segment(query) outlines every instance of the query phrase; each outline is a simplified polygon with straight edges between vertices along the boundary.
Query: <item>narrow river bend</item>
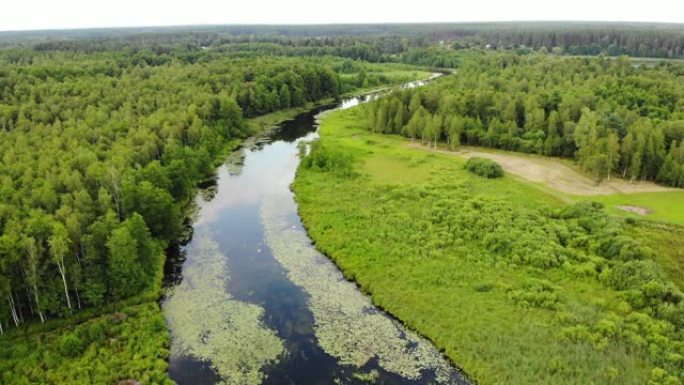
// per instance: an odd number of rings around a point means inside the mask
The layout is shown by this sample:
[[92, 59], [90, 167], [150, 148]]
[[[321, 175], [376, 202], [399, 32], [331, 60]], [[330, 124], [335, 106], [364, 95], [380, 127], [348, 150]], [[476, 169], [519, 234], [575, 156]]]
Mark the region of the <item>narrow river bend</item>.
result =
[[[298, 165], [298, 143], [317, 137], [317, 114], [327, 110], [350, 107], [383, 95], [379, 92], [312, 110], [282, 124], [271, 136], [250, 141], [217, 170], [216, 184], [198, 195], [193, 237], [170, 266], [168, 273], [173, 279], [162, 305], [172, 336], [172, 343], [169, 370], [171, 378], [181, 385], [227, 384], [231, 385], [428, 384], [468, 384], [464, 376], [450, 364], [430, 342], [410, 331], [373, 305], [370, 299], [344, 278], [333, 263], [316, 251], [301, 224], [290, 186]], [[421, 86], [425, 82], [412, 82], [403, 87]]]

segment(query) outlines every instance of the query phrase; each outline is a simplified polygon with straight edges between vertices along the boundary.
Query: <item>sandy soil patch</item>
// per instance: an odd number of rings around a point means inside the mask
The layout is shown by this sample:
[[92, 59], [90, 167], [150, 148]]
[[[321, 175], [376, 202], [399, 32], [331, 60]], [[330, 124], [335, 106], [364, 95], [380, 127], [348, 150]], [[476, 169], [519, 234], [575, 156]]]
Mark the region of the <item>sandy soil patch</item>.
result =
[[617, 205], [616, 208], [623, 211], [634, 213], [640, 215], [648, 215], [651, 211], [643, 207], [627, 205]]
[[575, 195], [601, 195], [672, 191], [677, 190], [648, 182], [630, 182], [623, 179], [613, 177], [610, 181], [605, 181], [597, 185], [592, 179], [576, 170], [559, 159], [525, 154], [519, 154], [504, 152], [487, 152], [474, 148], [464, 147], [454, 152], [437, 149], [431, 149], [419, 143], [413, 142], [407, 146], [442, 153], [461, 156], [465, 158], [480, 157], [491, 159], [498, 163], [508, 172], [533, 182], [542, 183], [555, 190]]

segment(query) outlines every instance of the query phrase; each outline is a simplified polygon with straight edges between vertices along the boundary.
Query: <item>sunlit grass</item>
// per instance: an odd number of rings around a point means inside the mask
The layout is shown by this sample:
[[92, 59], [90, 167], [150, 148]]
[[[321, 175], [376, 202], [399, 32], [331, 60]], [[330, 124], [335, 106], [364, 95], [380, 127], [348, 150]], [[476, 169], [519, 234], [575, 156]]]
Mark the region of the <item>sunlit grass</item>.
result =
[[[626, 194], [621, 194], [591, 197], [592, 200], [604, 203], [614, 214], [639, 218], [644, 218], [663, 221], [684, 226], [684, 191], [671, 191], [669, 192], [657, 192]], [[617, 206], [635, 206], [644, 208], [648, 210], [647, 215], [642, 215], [631, 213], [618, 209]]]
[[[354, 155], [358, 178], [342, 178], [300, 167], [295, 186], [300, 213], [318, 248], [333, 259], [347, 276], [357, 281], [376, 303], [434, 341], [451, 359], [481, 384], [647, 384], [653, 366], [643, 351], [629, 347], [619, 340], [609, 340], [599, 348], [595, 344], [564, 338], [562, 331], [573, 325], [593, 325], [603, 319], [619, 319], [631, 311], [616, 291], [603, 285], [592, 275], [583, 276], [581, 270], [589, 261], [545, 269], [505, 261], [487, 249], [468, 243], [445, 246], [440, 240], [448, 234], [436, 233], [430, 218], [450, 206], [442, 192], [460, 191], [474, 203], [501, 202], [500, 207], [525, 216], [547, 209], [563, 207], [569, 200], [567, 196], [557, 195], [512, 175], [492, 180], [474, 176], [463, 169], [464, 160], [449, 154], [434, 153], [407, 146], [408, 140], [391, 136], [374, 135], [362, 129], [361, 113], [358, 108], [327, 115], [320, 130], [323, 144]], [[521, 306], [511, 299], [511, 292], [517, 292], [536, 279], [549, 282], [559, 297], [557, 309]], [[406, 199], [407, 194], [417, 198]]]

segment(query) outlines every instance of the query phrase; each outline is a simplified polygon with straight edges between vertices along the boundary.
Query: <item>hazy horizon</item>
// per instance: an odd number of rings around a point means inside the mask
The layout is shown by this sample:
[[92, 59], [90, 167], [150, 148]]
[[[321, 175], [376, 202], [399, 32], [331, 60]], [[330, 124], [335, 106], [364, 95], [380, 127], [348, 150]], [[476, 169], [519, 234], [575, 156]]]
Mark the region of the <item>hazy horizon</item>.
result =
[[141, 29], [160, 29], [191, 28], [195, 27], [200, 28], [225, 27], [295, 27], [300, 26], [304, 27], [327, 26], [380, 25], [461, 25], [474, 24], [472, 25], [484, 24], [522, 24], [526, 23], [533, 24], [553, 23], [566, 24], [627, 25], [631, 24], [684, 26], [684, 22], [639, 21], [629, 20], [622, 21], [602, 20], [481, 20], [479, 21], [432, 21], [410, 22], [354, 22], [310, 23], [209, 23], [183, 24], [153, 25], [107, 25], [101, 26], [67, 27], [4, 30], [0, 29], [0, 33], [42, 32], [57, 31], [83, 31]]
[[154, 0], [142, 2], [131, 0], [122, 0], [115, 3], [101, 1], [71, 0], [52, 2], [44, 0], [28, 0], [18, 3], [8, 4], [0, 16], [0, 32], [13, 32], [51, 30], [178, 27], [240, 25], [292, 25], [444, 23], [555, 22], [639, 23], [684, 24], [684, 5], [670, 0], [652, 0], [647, 7], [617, 1], [601, 2], [586, 0], [555, 4], [551, 8], [548, 3], [531, 0], [521, 0], [514, 2], [491, 0], [469, 3], [465, 9], [452, 2], [433, 0], [420, 1], [422, 12], [412, 3], [397, 4], [386, 0], [372, 2], [357, 0], [326, 4], [312, 0], [296, 0], [285, 2], [270, 0], [258, 0], [247, 3], [233, 4], [213, 0], [169, 1]]

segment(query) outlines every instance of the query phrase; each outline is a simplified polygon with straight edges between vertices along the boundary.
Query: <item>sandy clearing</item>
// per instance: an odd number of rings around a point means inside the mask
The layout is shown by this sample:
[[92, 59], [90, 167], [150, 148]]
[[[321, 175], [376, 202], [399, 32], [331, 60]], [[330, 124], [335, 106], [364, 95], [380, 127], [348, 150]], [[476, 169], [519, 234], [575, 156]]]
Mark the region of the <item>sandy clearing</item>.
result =
[[618, 205], [614, 207], [616, 208], [623, 211], [634, 213], [640, 215], [648, 215], [651, 211], [643, 207], [638, 206], [624, 205]]
[[623, 179], [614, 177], [609, 181], [605, 181], [598, 185], [593, 180], [567, 165], [561, 160], [547, 157], [524, 154], [519, 154], [504, 152], [487, 152], [471, 147], [462, 147], [456, 151], [451, 151], [429, 148], [413, 141], [407, 146], [441, 153], [460, 156], [465, 158], [480, 157], [491, 159], [500, 164], [506, 171], [530, 181], [544, 184], [553, 189], [566, 193], [583, 196], [621, 194], [674, 191], [679, 190], [662, 186], [649, 182], [630, 182]]

